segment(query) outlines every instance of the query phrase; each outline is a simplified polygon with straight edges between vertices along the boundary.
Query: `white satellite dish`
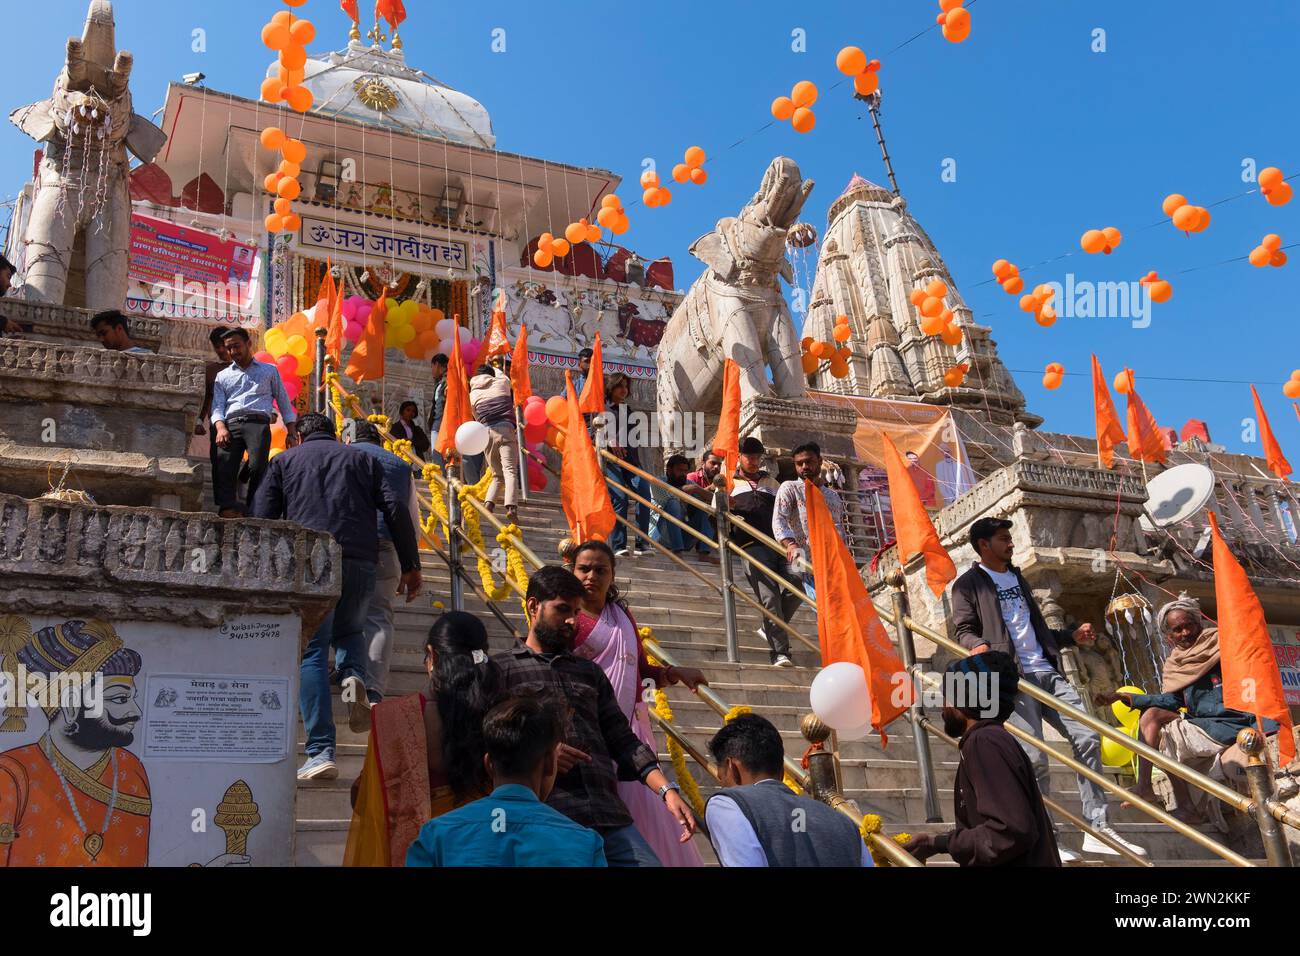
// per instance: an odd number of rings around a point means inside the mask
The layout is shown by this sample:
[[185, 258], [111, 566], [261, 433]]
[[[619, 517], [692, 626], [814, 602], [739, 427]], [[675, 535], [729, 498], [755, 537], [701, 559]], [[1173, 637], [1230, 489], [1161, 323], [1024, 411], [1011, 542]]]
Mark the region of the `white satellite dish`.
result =
[[1197, 463], [1188, 463], [1173, 467], [1156, 476], [1147, 484], [1148, 498], [1145, 504], [1146, 513], [1139, 519], [1140, 525], [1144, 530], [1151, 531], [1158, 527], [1166, 527], [1189, 519], [1201, 511], [1213, 500], [1216, 478], [1211, 468]]

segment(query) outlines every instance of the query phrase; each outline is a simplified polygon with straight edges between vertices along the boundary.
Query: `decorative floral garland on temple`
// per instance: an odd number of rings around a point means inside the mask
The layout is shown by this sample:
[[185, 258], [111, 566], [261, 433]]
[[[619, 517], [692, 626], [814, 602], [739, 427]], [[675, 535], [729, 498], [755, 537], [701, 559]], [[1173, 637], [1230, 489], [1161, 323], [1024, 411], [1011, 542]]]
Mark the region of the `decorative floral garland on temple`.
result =
[[[869, 837], [874, 834], [881, 834], [883, 829], [883, 820], [878, 814], [863, 814], [860, 833], [872, 856], [874, 864], [878, 867], [888, 866], [892, 865], [888, 858], [876, 850]], [[910, 833], [901, 832], [890, 837], [897, 844], [902, 845], [912, 838]]]
[[[705, 804], [698, 786], [686, 763], [686, 753], [679, 743], [670, 735], [665, 735], [666, 744], [675, 776], [683, 794], [699, 819], [704, 819]], [[652, 710], [662, 720], [669, 723], [673, 722], [673, 713], [666, 692], [663, 688], [655, 688], [654, 693], [654, 705]], [[642, 639], [653, 638], [653, 629], [647, 626], [638, 628], [638, 634]], [[647, 661], [653, 666], [659, 666], [661, 662], [647, 651]]]

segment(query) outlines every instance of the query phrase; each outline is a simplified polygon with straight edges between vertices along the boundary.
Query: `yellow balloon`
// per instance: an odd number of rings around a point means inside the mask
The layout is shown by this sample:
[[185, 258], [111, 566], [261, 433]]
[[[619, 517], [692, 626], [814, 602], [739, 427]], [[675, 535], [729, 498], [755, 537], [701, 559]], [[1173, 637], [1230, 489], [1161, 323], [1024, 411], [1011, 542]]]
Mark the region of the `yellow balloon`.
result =
[[291, 335], [286, 342], [286, 348], [289, 353], [300, 359], [309, 352], [309, 344], [304, 336], [300, 335]]
[[[1116, 701], [1111, 706], [1112, 712], [1121, 726], [1133, 736], [1137, 733], [1131, 728], [1136, 728], [1141, 716], [1141, 712], [1134, 708], [1127, 707], [1122, 701]], [[1118, 689], [1115, 693], [1134, 694], [1142, 695], [1146, 692], [1136, 686], [1126, 686]]]
[[[1101, 742], [1101, 758], [1103, 765], [1110, 767], [1122, 767], [1130, 764], [1134, 759], [1135, 755], [1132, 751], [1120, 744], [1107, 738], [1103, 738]], [[1129, 736], [1135, 736], [1135, 731]]]

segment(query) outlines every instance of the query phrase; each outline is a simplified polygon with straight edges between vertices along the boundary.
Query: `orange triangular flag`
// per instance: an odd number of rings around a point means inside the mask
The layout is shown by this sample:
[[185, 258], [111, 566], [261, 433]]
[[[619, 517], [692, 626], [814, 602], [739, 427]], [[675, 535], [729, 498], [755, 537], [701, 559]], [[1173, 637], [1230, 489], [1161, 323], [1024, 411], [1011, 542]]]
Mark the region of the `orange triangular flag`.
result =
[[940, 540], [921, 499], [919, 491], [908, 472], [907, 467], [891, 438], [882, 432], [881, 436], [896, 538], [901, 563], [904, 567], [917, 555], [924, 556], [927, 582], [936, 596], [941, 596], [947, 584], [957, 576], [956, 567]]
[[823, 666], [842, 661], [858, 664], [865, 671], [871, 703], [871, 726], [881, 734], [882, 746], [888, 744], [884, 728], [907, 710], [913, 701], [913, 683], [880, 620], [847, 546], [837, 531], [820, 489], [805, 480], [810, 556], [813, 568], [818, 607], [817, 624]]
[[1208, 516], [1213, 535], [1213, 564], [1224, 706], [1276, 721], [1280, 726], [1278, 740], [1282, 766], [1289, 764], [1297, 756], [1289, 709], [1263, 609], [1244, 570], [1220, 534], [1216, 515], [1211, 511]]
[[385, 323], [387, 307], [385, 289], [371, 311], [362, 335], [353, 348], [345, 371], [347, 376], [355, 383], [383, 378], [385, 371]]
[[502, 295], [498, 297], [498, 301], [493, 311], [489, 331], [484, 344], [481, 360], [485, 362], [497, 356], [510, 354], [511, 349], [506, 326], [506, 317]]
[[1092, 354], [1092, 365], [1097, 447], [1099, 461], [1107, 470], [1113, 466], [1115, 446], [1126, 441], [1126, 436], [1119, 418], [1098, 358]]
[[1251, 390], [1258, 424], [1260, 440], [1263, 446], [1268, 467], [1279, 479], [1285, 480], [1292, 473], [1293, 469], [1285, 457], [1276, 438], [1273, 433], [1267, 417], [1264, 411], [1256, 389], [1252, 383]]
[[434, 447], [445, 458], [456, 453], [455, 436], [460, 426], [474, 417], [469, 399], [469, 386], [461, 351], [459, 318], [457, 314], [453, 330], [452, 347], [446, 379], [445, 407], [443, 417]]
[[340, 297], [332, 275], [332, 264], [327, 258], [327, 266], [319, 288], [315, 313], [311, 329], [327, 327], [336, 299]]
[[723, 472], [728, 493], [732, 490], [739, 457], [739, 434], [741, 405], [740, 368], [732, 358], [726, 358], [724, 366], [723, 400], [718, 428], [709, 449], [724, 459]]
[[579, 401], [580, 411], [585, 414], [600, 414], [606, 412], [602, 350], [600, 333], [596, 332], [592, 348], [592, 354], [589, 374], [587, 375]]
[[339, 294], [334, 296], [327, 322], [327, 333], [325, 342], [326, 352], [332, 359], [334, 370], [338, 369], [340, 365], [343, 340], [344, 324], [342, 313], [343, 295]]
[[1127, 394], [1127, 413], [1128, 431], [1127, 440], [1130, 456], [1140, 461], [1165, 463], [1168, 449], [1154, 417], [1131, 384], [1130, 379], [1130, 388]]
[[[561, 482], [562, 507], [568, 520], [572, 541], [579, 542], [595, 539], [605, 540], [617, 523], [597, 454], [585, 424], [570, 372], [566, 370], [567, 427], [562, 455]], [[592, 373], [597, 370], [593, 361]]]
[[511, 362], [510, 375], [515, 404], [521, 407], [533, 393], [531, 388], [528, 353], [526, 324], [521, 323]]

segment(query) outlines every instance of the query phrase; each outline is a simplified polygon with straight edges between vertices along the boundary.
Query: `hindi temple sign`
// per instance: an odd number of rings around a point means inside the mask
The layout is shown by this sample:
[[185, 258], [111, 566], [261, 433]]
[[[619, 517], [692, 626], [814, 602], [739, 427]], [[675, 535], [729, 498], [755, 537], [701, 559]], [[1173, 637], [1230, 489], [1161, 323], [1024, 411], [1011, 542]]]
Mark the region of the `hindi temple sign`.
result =
[[468, 272], [472, 265], [468, 242], [447, 237], [425, 237], [392, 229], [377, 231], [304, 215], [298, 239], [300, 246], [327, 250], [336, 257], [354, 256], [360, 259], [374, 258], [410, 263], [427, 267], [448, 268]]

